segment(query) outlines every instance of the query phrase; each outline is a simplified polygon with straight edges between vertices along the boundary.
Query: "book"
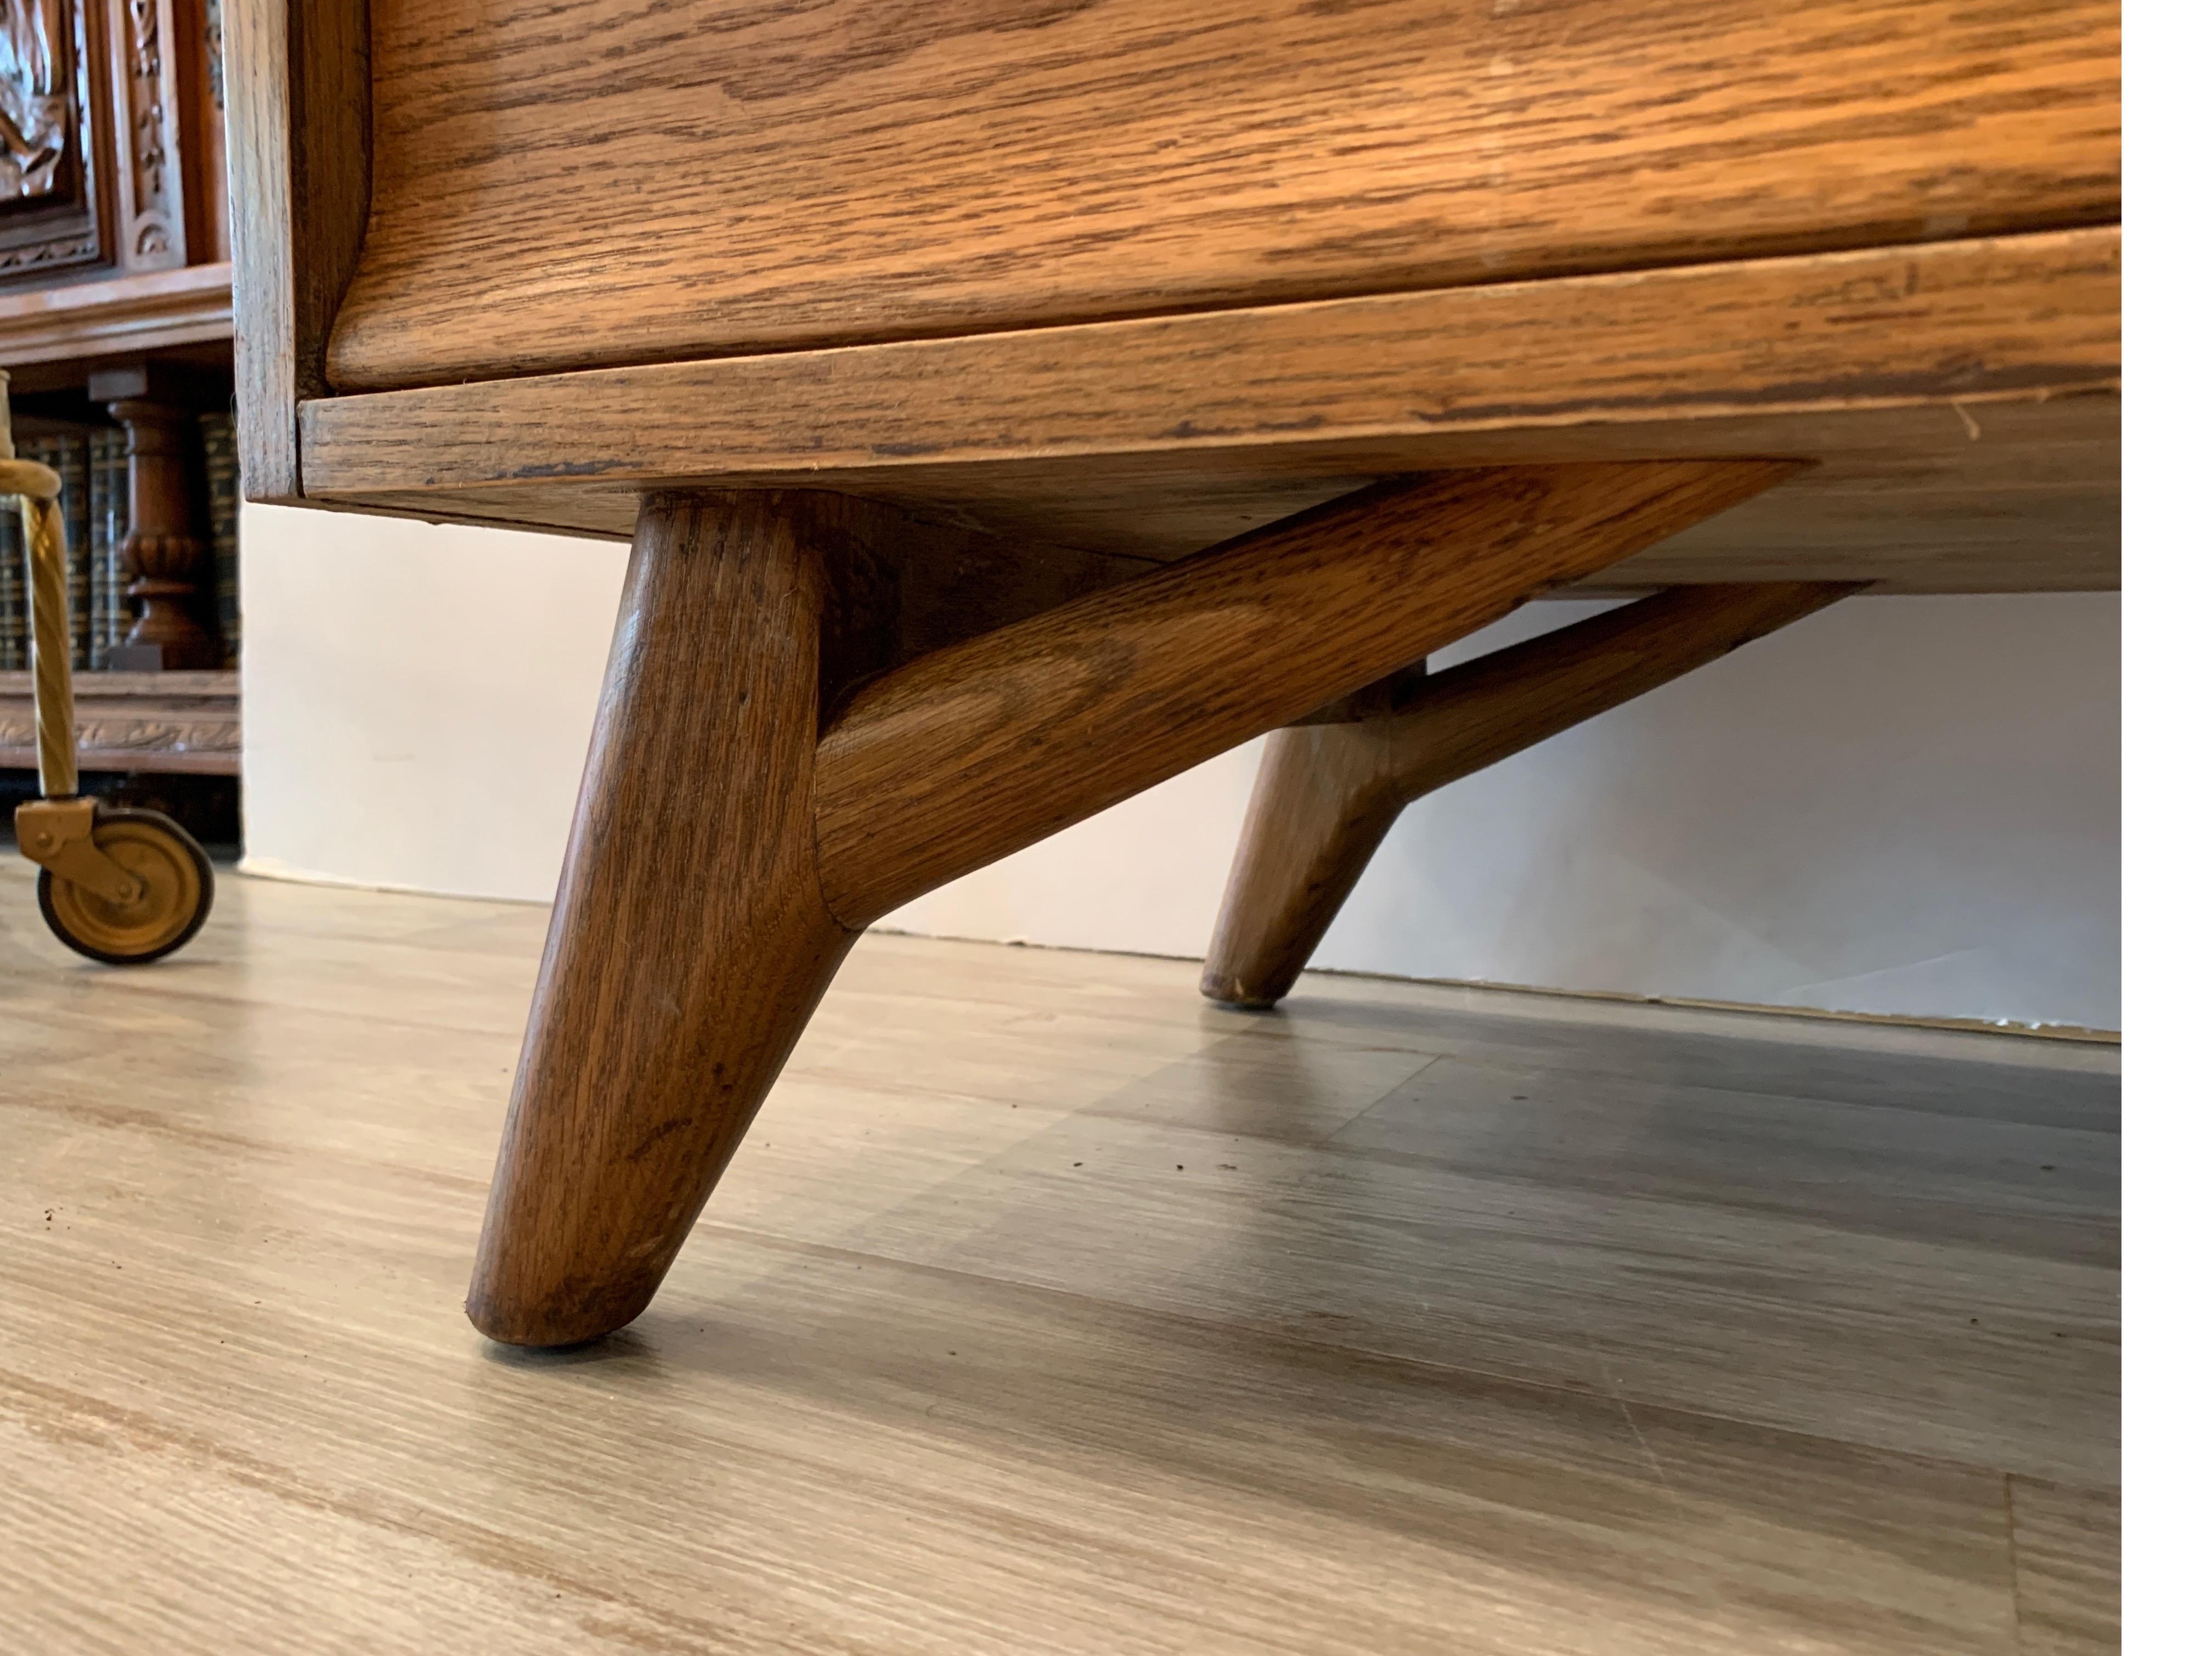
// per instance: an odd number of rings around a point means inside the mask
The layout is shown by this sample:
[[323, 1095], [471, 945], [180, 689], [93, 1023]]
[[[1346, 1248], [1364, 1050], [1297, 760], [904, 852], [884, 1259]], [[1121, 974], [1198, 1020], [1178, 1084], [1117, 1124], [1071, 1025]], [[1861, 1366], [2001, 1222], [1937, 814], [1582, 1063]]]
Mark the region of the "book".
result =
[[62, 481], [61, 498], [68, 563], [73, 667], [82, 672], [91, 667], [91, 554], [89, 528], [87, 431], [74, 431], [53, 439], [54, 456], [50, 461]]
[[0, 496], [0, 670], [21, 671], [29, 666], [27, 570], [19, 509], [14, 496]]
[[[114, 426], [89, 426], [45, 431], [19, 442], [21, 456], [51, 466], [61, 478], [74, 666], [80, 670], [107, 670], [113, 650], [125, 642], [136, 619], [125, 552], [130, 527], [129, 468], [126, 434]], [[234, 418], [228, 412], [199, 416], [204, 465], [201, 472], [209, 539], [199, 609], [218, 643], [224, 667], [237, 666], [240, 630], [238, 583], [239, 495]], [[21, 670], [31, 665], [28, 577], [20, 516], [11, 500], [0, 507], [0, 670]]]
[[224, 668], [234, 670], [238, 667], [241, 631], [239, 582], [239, 481], [234, 415], [226, 411], [199, 416], [210, 525], [215, 617]]
[[122, 545], [127, 534], [127, 465], [125, 435], [118, 428], [94, 428], [88, 437], [89, 528], [91, 664], [95, 670], [106, 669], [109, 650], [126, 636], [135, 616], [126, 589], [130, 579], [122, 563]]

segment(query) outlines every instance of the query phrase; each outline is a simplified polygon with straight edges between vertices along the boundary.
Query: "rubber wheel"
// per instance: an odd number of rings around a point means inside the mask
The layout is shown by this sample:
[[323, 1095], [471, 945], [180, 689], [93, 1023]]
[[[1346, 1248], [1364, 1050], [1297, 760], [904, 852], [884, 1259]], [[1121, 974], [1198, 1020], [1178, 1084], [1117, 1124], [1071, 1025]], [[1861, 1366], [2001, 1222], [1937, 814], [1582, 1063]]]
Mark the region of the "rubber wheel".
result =
[[118, 808], [100, 810], [92, 833], [97, 848], [143, 880], [145, 891], [136, 903], [117, 903], [42, 868], [37, 883], [40, 911], [54, 935], [78, 953], [111, 965], [140, 965], [157, 960], [188, 942], [200, 929], [209, 913], [214, 892], [213, 864], [198, 842], [167, 814], [149, 809]]

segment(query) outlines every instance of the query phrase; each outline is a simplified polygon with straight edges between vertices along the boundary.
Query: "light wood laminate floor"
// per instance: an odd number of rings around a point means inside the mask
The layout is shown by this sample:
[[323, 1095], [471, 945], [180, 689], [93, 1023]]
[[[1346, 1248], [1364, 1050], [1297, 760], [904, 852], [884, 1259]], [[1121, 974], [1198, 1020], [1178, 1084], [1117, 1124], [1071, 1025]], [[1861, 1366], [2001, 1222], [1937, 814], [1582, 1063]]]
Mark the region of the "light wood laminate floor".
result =
[[2118, 1054], [2112, 1048], [1314, 977], [1273, 1017], [1203, 1004], [1194, 964], [876, 937], [861, 943], [647, 1316], [596, 1349], [523, 1356], [481, 1342], [459, 1310], [545, 910], [225, 879], [207, 933], [185, 956], [137, 973], [88, 966], [46, 936], [24, 866], [9, 858], [0, 891], [0, 1645], [28, 1653], [573, 1652], [2083, 1653], [2118, 1647]]

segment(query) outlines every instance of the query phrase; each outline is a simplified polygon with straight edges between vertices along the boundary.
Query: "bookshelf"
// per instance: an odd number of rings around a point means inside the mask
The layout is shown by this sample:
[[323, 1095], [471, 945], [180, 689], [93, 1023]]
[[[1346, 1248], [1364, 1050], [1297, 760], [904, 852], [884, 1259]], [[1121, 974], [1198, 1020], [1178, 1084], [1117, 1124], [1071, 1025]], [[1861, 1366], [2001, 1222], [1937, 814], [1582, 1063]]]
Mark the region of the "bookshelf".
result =
[[[62, 473], [70, 546], [80, 759], [86, 770], [235, 776], [238, 766], [234, 466], [227, 431], [232, 393], [232, 295], [221, 10], [213, 7], [129, 7], [90, 0], [64, 0], [17, 10], [18, 51], [0, 56], [0, 99], [20, 117], [0, 125], [0, 366], [10, 374], [19, 451]], [[0, 772], [33, 764], [21, 531], [11, 511], [0, 517]]]
[[[237, 594], [237, 478], [234, 429], [228, 408], [193, 408], [190, 403], [127, 394], [105, 402], [109, 418], [64, 419], [27, 414], [15, 423], [16, 452], [58, 474], [69, 556], [73, 667], [78, 672], [235, 669], [239, 639]], [[29, 623], [22, 530], [16, 513], [0, 511], [0, 671], [29, 667]], [[104, 380], [123, 377], [122, 391], [143, 393], [148, 377], [142, 371], [104, 369], [90, 376], [96, 391]]]
[[216, 344], [219, 350], [189, 353], [218, 361], [226, 354], [232, 332], [231, 299], [232, 266], [226, 261], [52, 288], [0, 291], [0, 362], [12, 369], [16, 389], [46, 390], [82, 380], [83, 363], [151, 353], [173, 353]]

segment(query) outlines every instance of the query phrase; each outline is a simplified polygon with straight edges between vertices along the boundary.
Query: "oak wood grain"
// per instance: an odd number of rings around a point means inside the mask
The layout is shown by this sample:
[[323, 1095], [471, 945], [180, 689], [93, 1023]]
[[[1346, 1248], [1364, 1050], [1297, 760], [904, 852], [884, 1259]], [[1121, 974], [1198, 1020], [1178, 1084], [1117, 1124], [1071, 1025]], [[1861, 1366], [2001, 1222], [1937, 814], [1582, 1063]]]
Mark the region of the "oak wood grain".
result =
[[1711, 586], [1672, 591], [1430, 675], [1409, 689], [1384, 720], [1396, 788], [1407, 800], [1425, 795], [1818, 612], [1860, 590], [1845, 583], [1765, 583]]
[[[1612, 425], [1591, 424], [1298, 447], [979, 463], [938, 468], [889, 465], [836, 472], [761, 474], [773, 486], [834, 486], [1037, 545], [1054, 544], [1166, 562], [1407, 471], [1753, 454], [1819, 455], [1820, 463], [1759, 496], [1577, 583], [1575, 593], [1633, 595], [1680, 584], [1757, 581], [1863, 581], [1892, 594], [2108, 590], [2118, 587], [2121, 399], [2108, 387], [2081, 393]], [[558, 482], [317, 499], [314, 505], [448, 521], [507, 524], [625, 542], [633, 532], [636, 489]]]
[[896, 514], [838, 496], [655, 496], [634, 552], [480, 1247], [468, 1311], [479, 1329], [501, 1342], [536, 1346], [570, 1343], [623, 1326], [648, 1303], [852, 940], [823, 904], [815, 878], [811, 813], [817, 709], [840, 688], [823, 677], [864, 671], [876, 547]]
[[308, 485], [322, 503], [627, 538], [639, 488], [655, 478], [836, 487], [1042, 544], [1158, 558], [1176, 557], [1395, 473], [1501, 463], [1769, 454], [1819, 456], [1819, 468], [1596, 577], [1611, 590], [1729, 580], [1871, 580], [1901, 591], [2095, 589], [2118, 582], [2118, 401], [2105, 394], [2118, 375], [2118, 232], [2089, 231], [1285, 307], [970, 338], [628, 369], [312, 401], [301, 410]]
[[1984, 10], [1939, 0], [1633, 0], [1328, 5], [1260, 0], [1198, 11], [1160, 0], [1005, 0], [939, 10], [842, 0], [797, 9], [697, 3], [661, 12], [642, 30], [617, 0], [573, 0], [492, 13], [432, 0], [384, 0], [373, 9], [376, 171], [368, 239], [331, 344], [333, 382], [353, 390], [836, 343], [911, 337], [2110, 222], [2119, 216], [2118, 6], [2111, 0], [2034, 0]]
[[253, 500], [290, 500], [301, 495], [296, 415], [301, 401], [325, 393], [325, 343], [346, 284], [352, 276], [368, 210], [371, 139], [368, 0], [228, 0], [223, 9], [225, 101], [229, 137], [231, 244], [237, 252], [234, 289], [239, 464], [242, 496]]
[[1334, 719], [1274, 732], [1264, 752], [1200, 983], [1209, 999], [1247, 1008], [1270, 1008], [1289, 992], [1400, 813], [1415, 800], [1671, 680], [1858, 590], [1844, 584], [1777, 583], [1677, 588], [1427, 676], [1389, 685], [1382, 697], [1345, 703]]
[[1759, 509], [1712, 524], [1704, 555], [1653, 570], [1654, 583], [1723, 579], [1814, 578], [1875, 578], [1921, 589], [2109, 586], [2118, 580], [2117, 411], [2106, 400], [2053, 407], [2046, 399], [2118, 381], [2119, 233], [2095, 230], [1413, 294], [902, 344], [638, 368], [311, 401], [301, 411], [307, 488], [331, 503], [383, 503], [423, 514], [628, 534], [637, 485], [658, 478], [810, 484], [900, 500], [1038, 541], [1155, 557], [1177, 557], [1390, 473], [1493, 462], [1760, 453], [1818, 455], [1826, 464]]
[[301, 409], [306, 486], [319, 496], [388, 488], [475, 490], [558, 478], [582, 484], [851, 469], [1310, 446], [1540, 427], [1620, 424], [2075, 390], [2110, 383], [2119, 373], [2120, 231], [2103, 228], [1400, 294], [943, 339], [647, 365], [318, 399]]
[[1510, 469], [1382, 485], [1232, 541], [1203, 557], [941, 651], [867, 684], [824, 735], [817, 766], [817, 831], [823, 900], [849, 924], [863, 924], [945, 881], [983, 865], [1424, 655], [1525, 601], [1770, 487], [1797, 469], [1792, 462], [1750, 460]]
[[1016, 622], [1062, 598], [1122, 580], [1129, 563], [1091, 555], [1018, 560], [975, 532], [913, 521], [890, 508], [843, 496], [757, 493], [654, 496], [633, 558], [483, 1238], [469, 1314], [487, 1335], [523, 1346], [568, 1344], [626, 1324], [649, 1300], [850, 943], [851, 932], [823, 904], [812, 825], [817, 732], [854, 684], [979, 628]]
[[1296, 726], [1271, 734], [1262, 754], [1200, 981], [1200, 992], [1210, 1001], [1249, 1008], [1269, 1008], [1288, 993], [1404, 807], [1392, 786], [1387, 725], [1333, 721]]
[[[653, 495], [635, 551], [484, 1232], [470, 1314], [495, 1339], [523, 1345], [567, 1344], [618, 1329], [645, 1309], [860, 925], [907, 900], [1426, 653], [1537, 593], [1773, 484], [1794, 466], [1758, 460], [1498, 472], [1385, 485], [1152, 575], [897, 662], [916, 636], [902, 621], [902, 566], [923, 542], [975, 539], [848, 496], [765, 491]], [[977, 623], [978, 610], [936, 603], [923, 628]]]

